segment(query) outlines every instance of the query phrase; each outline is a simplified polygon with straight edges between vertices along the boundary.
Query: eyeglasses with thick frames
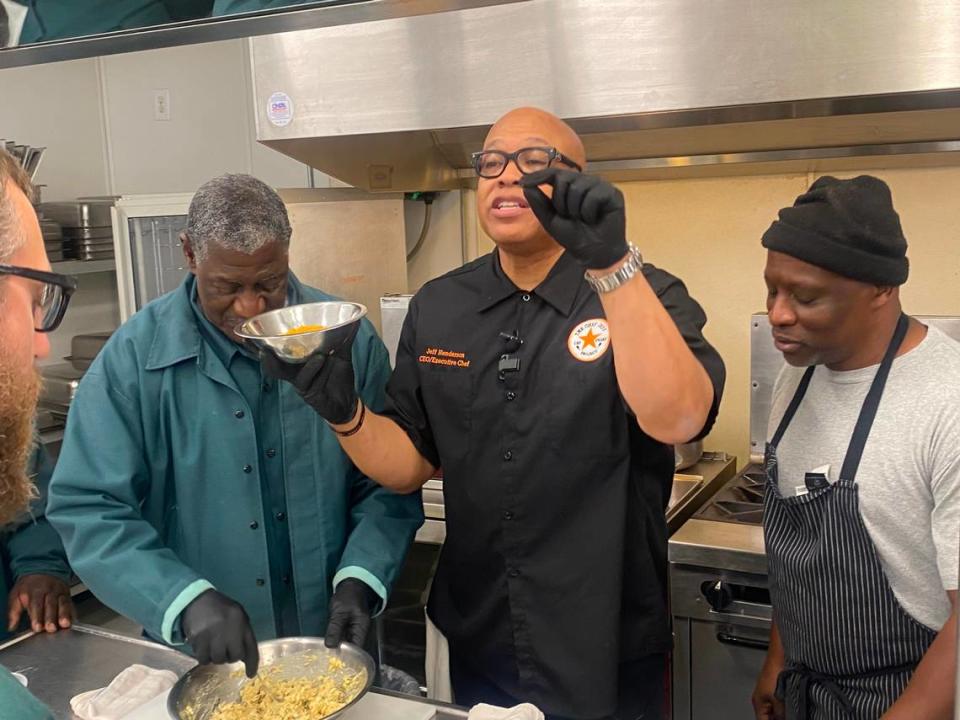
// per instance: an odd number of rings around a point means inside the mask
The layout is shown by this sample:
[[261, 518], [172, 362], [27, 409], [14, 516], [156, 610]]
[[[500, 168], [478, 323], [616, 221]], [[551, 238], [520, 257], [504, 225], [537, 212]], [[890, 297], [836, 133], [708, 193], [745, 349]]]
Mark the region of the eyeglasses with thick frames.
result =
[[487, 179], [494, 179], [502, 175], [511, 159], [522, 174], [530, 174], [550, 167], [554, 161], [559, 161], [571, 167], [582, 173], [582, 167], [571, 159], [561, 153], [555, 147], [530, 147], [519, 149], [511, 154], [497, 150], [486, 150], [473, 153], [471, 157], [475, 171], [479, 177]]
[[71, 276], [16, 266], [0, 264], [0, 275], [12, 275], [22, 277], [42, 284], [40, 296], [34, 311], [35, 331], [47, 333], [51, 332], [59, 327], [67, 308], [71, 296], [77, 288], [77, 280]]

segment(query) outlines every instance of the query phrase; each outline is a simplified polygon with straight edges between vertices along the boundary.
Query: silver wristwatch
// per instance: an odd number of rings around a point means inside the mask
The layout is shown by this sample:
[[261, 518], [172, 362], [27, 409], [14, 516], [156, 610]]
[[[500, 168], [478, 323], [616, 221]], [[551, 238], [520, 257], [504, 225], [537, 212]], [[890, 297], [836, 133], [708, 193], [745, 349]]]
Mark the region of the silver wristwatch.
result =
[[628, 243], [629, 253], [626, 261], [613, 272], [601, 277], [594, 277], [588, 271], [584, 274], [589, 285], [599, 294], [607, 293], [618, 288], [640, 272], [643, 266], [643, 261], [641, 253], [638, 247]]

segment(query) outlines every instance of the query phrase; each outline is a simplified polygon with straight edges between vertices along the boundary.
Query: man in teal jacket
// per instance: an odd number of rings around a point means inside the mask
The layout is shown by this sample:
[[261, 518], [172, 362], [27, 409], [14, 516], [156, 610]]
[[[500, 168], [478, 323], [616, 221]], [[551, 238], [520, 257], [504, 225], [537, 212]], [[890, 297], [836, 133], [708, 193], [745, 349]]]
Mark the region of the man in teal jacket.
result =
[[[258, 659], [255, 640], [294, 635], [326, 635], [331, 646], [343, 638], [362, 644], [373, 612], [382, 607], [423, 515], [420, 497], [386, 492], [357, 471], [324, 421], [287, 385], [262, 375], [259, 360], [232, 332], [243, 319], [284, 305], [330, 300], [330, 296], [300, 283], [288, 269], [290, 227], [284, 204], [272, 189], [248, 175], [226, 175], [201, 186], [191, 204], [183, 245], [191, 273], [179, 288], [145, 307], [113, 335], [84, 377], [73, 401], [60, 459], [51, 484], [48, 517], [62, 537], [74, 570], [103, 602], [143, 625], [148, 635], [170, 644], [189, 643], [200, 662], [246, 662], [248, 675], [255, 675]], [[363, 321], [353, 345], [358, 393], [379, 408], [389, 370], [387, 352], [369, 322]]]
[[[59, 326], [75, 283], [71, 278], [51, 272], [37, 219], [29, 200], [32, 190], [28, 177], [8, 153], [0, 148], [0, 526], [4, 531], [4, 560], [11, 564], [3, 573], [5, 583], [16, 578], [17, 602], [25, 581], [31, 578], [47, 578], [54, 589], [59, 582], [60, 590], [47, 596], [41, 604], [53, 611], [42, 622], [55, 631], [58, 624], [58, 599], [65, 593], [65, 566], [49, 527], [39, 519], [16, 524], [37, 494], [31, 474], [27, 470], [33, 439], [33, 421], [40, 384], [35, 362], [46, 357], [51, 349], [46, 334]], [[0, 667], [0, 716], [25, 720], [52, 720], [52, 714], [4, 668]], [[27, 596], [27, 611], [35, 613], [39, 610]], [[10, 619], [23, 614], [20, 608], [11, 608]], [[66, 608], [61, 620], [72, 618], [72, 609]], [[42, 618], [34, 613], [34, 624]]]

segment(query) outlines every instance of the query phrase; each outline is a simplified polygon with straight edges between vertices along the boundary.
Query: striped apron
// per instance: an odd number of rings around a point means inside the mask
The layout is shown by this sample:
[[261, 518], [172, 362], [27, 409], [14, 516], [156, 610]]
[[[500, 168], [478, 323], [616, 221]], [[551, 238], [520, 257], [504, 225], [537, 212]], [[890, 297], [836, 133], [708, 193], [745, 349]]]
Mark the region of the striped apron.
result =
[[785, 650], [786, 666], [777, 681], [777, 696], [785, 702], [787, 720], [848, 718], [876, 720], [899, 697], [936, 634], [906, 613], [893, 593], [859, 511], [856, 474], [894, 358], [906, 333], [909, 318], [902, 315], [861, 409], [838, 480], [832, 485], [821, 477], [806, 481], [807, 494], [787, 498], [780, 493], [776, 451], [806, 392], [816, 367], [808, 367], [766, 451], [767, 490], [765, 494], [764, 525], [774, 617]]

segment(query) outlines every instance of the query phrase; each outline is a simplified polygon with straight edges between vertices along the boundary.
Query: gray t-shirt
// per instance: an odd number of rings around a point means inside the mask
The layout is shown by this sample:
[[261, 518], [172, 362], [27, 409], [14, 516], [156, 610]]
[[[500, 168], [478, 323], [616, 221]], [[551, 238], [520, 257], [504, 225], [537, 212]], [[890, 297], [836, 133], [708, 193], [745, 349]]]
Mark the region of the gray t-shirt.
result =
[[[950, 615], [950, 604], [944, 590], [956, 590], [958, 583], [958, 548], [960, 544], [960, 344], [931, 326], [925, 338], [911, 351], [895, 359], [856, 477], [861, 515], [893, 591], [904, 610], [922, 624], [939, 631]], [[836, 482], [864, 399], [878, 366], [837, 373], [823, 366], [817, 367], [807, 392], [778, 449], [781, 494], [792, 498], [798, 486], [804, 486], [804, 474], [828, 466], [827, 479]], [[785, 366], [775, 384], [767, 438], [772, 437], [806, 369]]]

